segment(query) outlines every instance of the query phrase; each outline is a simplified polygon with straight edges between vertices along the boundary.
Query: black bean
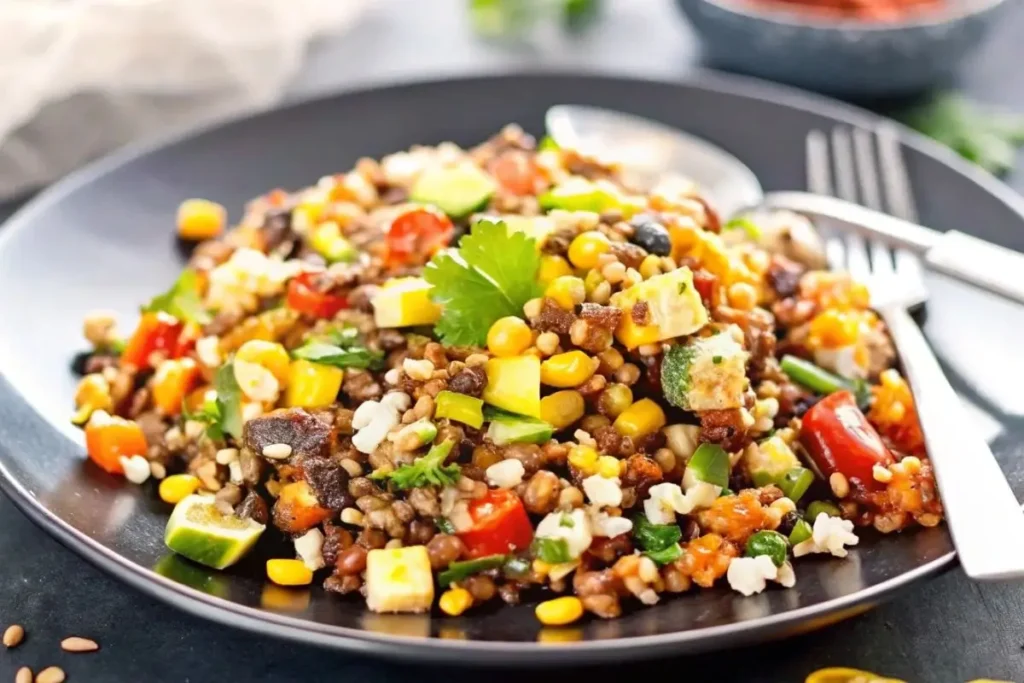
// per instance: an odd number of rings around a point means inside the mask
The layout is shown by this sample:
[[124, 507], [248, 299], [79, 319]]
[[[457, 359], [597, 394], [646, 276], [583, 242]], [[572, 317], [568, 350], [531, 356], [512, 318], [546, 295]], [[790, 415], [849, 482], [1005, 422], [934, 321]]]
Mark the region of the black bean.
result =
[[666, 228], [657, 221], [646, 221], [636, 225], [632, 241], [650, 253], [660, 256], [667, 256], [671, 254], [672, 248], [670, 237]]
[[777, 529], [778, 532], [788, 537], [791, 534], [796, 523], [802, 519], [800, 513], [795, 510], [784, 515]]

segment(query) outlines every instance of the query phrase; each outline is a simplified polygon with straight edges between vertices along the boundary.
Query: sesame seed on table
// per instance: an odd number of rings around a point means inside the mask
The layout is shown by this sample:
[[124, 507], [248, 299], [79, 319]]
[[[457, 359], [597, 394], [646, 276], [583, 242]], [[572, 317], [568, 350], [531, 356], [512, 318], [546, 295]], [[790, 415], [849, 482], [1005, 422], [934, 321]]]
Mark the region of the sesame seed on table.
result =
[[[388, 683], [409, 680], [455, 683], [479, 679], [479, 672], [448, 667], [393, 664], [267, 638], [198, 619], [131, 589], [63, 547], [24, 517], [6, 497], [0, 495], [0, 554], [6, 565], [0, 576], [0, 633], [15, 623], [24, 628], [24, 638], [12, 649], [0, 648], [0, 681], [11, 681], [23, 666], [37, 673], [51, 666], [64, 670], [68, 681], [312, 681], [329, 679]], [[965, 681], [977, 678], [1024, 680], [1024, 585], [975, 584], [955, 569], [935, 579], [911, 587], [877, 609], [819, 631], [777, 643], [749, 647], [737, 652], [571, 671], [594, 682], [660, 676], [677, 667], [694, 680], [798, 683], [813, 669], [840, 665], [862, 668], [911, 681]], [[468, 33], [462, 10], [465, 0], [392, 0], [375, 4], [360, 30], [343, 38], [325, 40], [314, 48], [296, 79], [292, 95], [306, 96], [347, 85], [381, 83], [403, 78], [539, 66], [602, 70], [653, 77], [678, 77], [692, 65], [698, 53], [690, 31], [677, 20], [668, 0], [610, 0], [606, 18], [589, 33], [549, 54], [508, 51], [479, 42]], [[1008, 8], [988, 43], [962, 77], [961, 89], [977, 99], [1024, 111], [1024, 81], [1013, 76], [1021, 53], [1016, 38], [1024, 32], [1024, 6]], [[60, 643], [71, 636], [97, 642], [101, 649], [86, 654], [63, 651]], [[522, 673], [501, 670], [485, 674], [497, 681], [520, 680]], [[530, 677], [565, 679], [565, 670], [529, 672]], [[1024, 192], [1024, 173], [1008, 178], [1013, 188]], [[0, 206], [0, 217], [6, 217], [17, 205]], [[431, 38], [446, 33], [443, 43]]]

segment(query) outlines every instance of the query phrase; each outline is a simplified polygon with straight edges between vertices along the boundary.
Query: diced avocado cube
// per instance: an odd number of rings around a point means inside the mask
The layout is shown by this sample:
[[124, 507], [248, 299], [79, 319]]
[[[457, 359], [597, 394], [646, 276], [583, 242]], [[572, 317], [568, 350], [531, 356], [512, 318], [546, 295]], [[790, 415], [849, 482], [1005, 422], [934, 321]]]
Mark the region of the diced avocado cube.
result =
[[430, 610], [434, 595], [434, 582], [428, 553], [425, 546], [417, 545], [399, 548], [370, 550], [367, 556], [365, 581], [367, 607], [373, 612], [424, 612]]
[[693, 340], [686, 344], [672, 347], [666, 352], [662, 365], [662, 386], [666, 398], [670, 403], [686, 410], [697, 411], [718, 410], [742, 407], [744, 394], [750, 383], [746, 375], [746, 366], [749, 355], [728, 331]]
[[800, 461], [791, 448], [779, 436], [773, 436], [758, 444], [756, 449], [751, 448], [746, 451], [743, 461], [748, 473], [755, 485], [760, 486], [776, 483], [790, 470], [801, 466]]
[[626, 195], [614, 185], [606, 181], [593, 181], [580, 176], [572, 176], [538, 198], [541, 208], [546, 210], [559, 209], [569, 211], [586, 211], [598, 213], [614, 209], [620, 210], [627, 217], [643, 209], [643, 203], [637, 198]]
[[483, 393], [483, 400], [488, 404], [513, 413], [539, 418], [540, 414], [540, 359], [533, 355], [511, 357], [492, 358], [484, 365], [488, 381]]
[[511, 414], [488, 407], [485, 411], [485, 417], [490, 423], [487, 433], [488, 438], [496, 445], [505, 445], [513, 443], [524, 443], [543, 444], [550, 440], [554, 432], [554, 426], [542, 420], [531, 417]]
[[[708, 323], [708, 315], [699, 293], [694, 286], [692, 270], [684, 266], [665, 274], [657, 275], [639, 283], [613, 296], [611, 303], [624, 311], [616, 335], [617, 339], [628, 349], [694, 333]], [[632, 314], [634, 306], [642, 301], [646, 305], [648, 321], [644, 324], [638, 324]]]
[[496, 186], [494, 180], [480, 168], [470, 163], [427, 170], [414, 183], [410, 195], [411, 201], [434, 205], [453, 219], [461, 219], [484, 207], [494, 192]]
[[429, 298], [429, 290], [433, 287], [422, 278], [417, 277], [393, 278], [386, 282], [371, 302], [374, 308], [375, 322], [378, 328], [394, 328], [433, 324], [439, 319], [442, 309]]

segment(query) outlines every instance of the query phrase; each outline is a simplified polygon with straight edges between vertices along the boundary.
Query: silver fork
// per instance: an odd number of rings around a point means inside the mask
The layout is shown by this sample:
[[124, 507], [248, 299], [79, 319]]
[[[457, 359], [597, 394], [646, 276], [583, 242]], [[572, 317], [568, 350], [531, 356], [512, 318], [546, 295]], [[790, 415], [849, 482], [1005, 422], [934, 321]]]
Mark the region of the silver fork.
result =
[[[924, 303], [927, 295], [917, 257], [900, 249], [894, 253], [880, 242], [867, 242], [859, 235], [848, 232], [827, 238], [829, 265], [867, 283], [874, 306], [889, 329], [913, 393], [928, 452], [939, 486], [945, 514], [965, 573], [973, 579], [986, 580], [1024, 577], [1024, 514], [989, 447], [975, 431], [926, 340], [907, 310]], [[898, 138], [892, 126], [883, 123], [874, 134], [863, 129], [835, 128], [828, 134], [815, 130], [807, 136], [808, 189], [817, 194], [836, 196], [917, 223], [916, 209]]]

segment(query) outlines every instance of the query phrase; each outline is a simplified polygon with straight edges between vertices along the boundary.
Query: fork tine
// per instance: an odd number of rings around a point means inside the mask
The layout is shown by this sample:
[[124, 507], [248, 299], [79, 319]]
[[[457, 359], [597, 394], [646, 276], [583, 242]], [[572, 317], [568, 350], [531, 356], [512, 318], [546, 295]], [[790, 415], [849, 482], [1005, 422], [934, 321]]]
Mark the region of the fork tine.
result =
[[[822, 131], [814, 130], [807, 135], [806, 142], [807, 185], [812, 192], [822, 195], [833, 195], [827, 136]], [[846, 269], [845, 258], [845, 247], [841, 239], [833, 232], [826, 236], [825, 244], [827, 260], [831, 269], [839, 271]]]
[[[874, 136], [867, 130], [856, 127], [853, 131], [854, 157], [862, 200], [866, 207], [879, 211], [883, 210], [879, 185], [879, 175], [874, 148]], [[894, 272], [891, 252], [887, 245], [878, 240], [867, 240], [874, 276], [891, 278]]]
[[[854, 203], [858, 201], [856, 186], [856, 170], [854, 164], [850, 134], [848, 129], [838, 125], [832, 132], [832, 158], [836, 180], [837, 197]], [[862, 237], [851, 232], [842, 235], [846, 250], [847, 271], [857, 279], [864, 279], [870, 276], [871, 268], [866, 243]]]
[[[886, 199], [890, 213], [895, 216], [916, 223], [919, 219], [908, 174], [902, 153], [901, 146], [895, 127], [886, 121], [877, 128], [877, 139]], [[919, 258], [905, 250], [896, 250], [895, 255], [895, 271], [901, 276], [923, 288], [923, 276]]]

